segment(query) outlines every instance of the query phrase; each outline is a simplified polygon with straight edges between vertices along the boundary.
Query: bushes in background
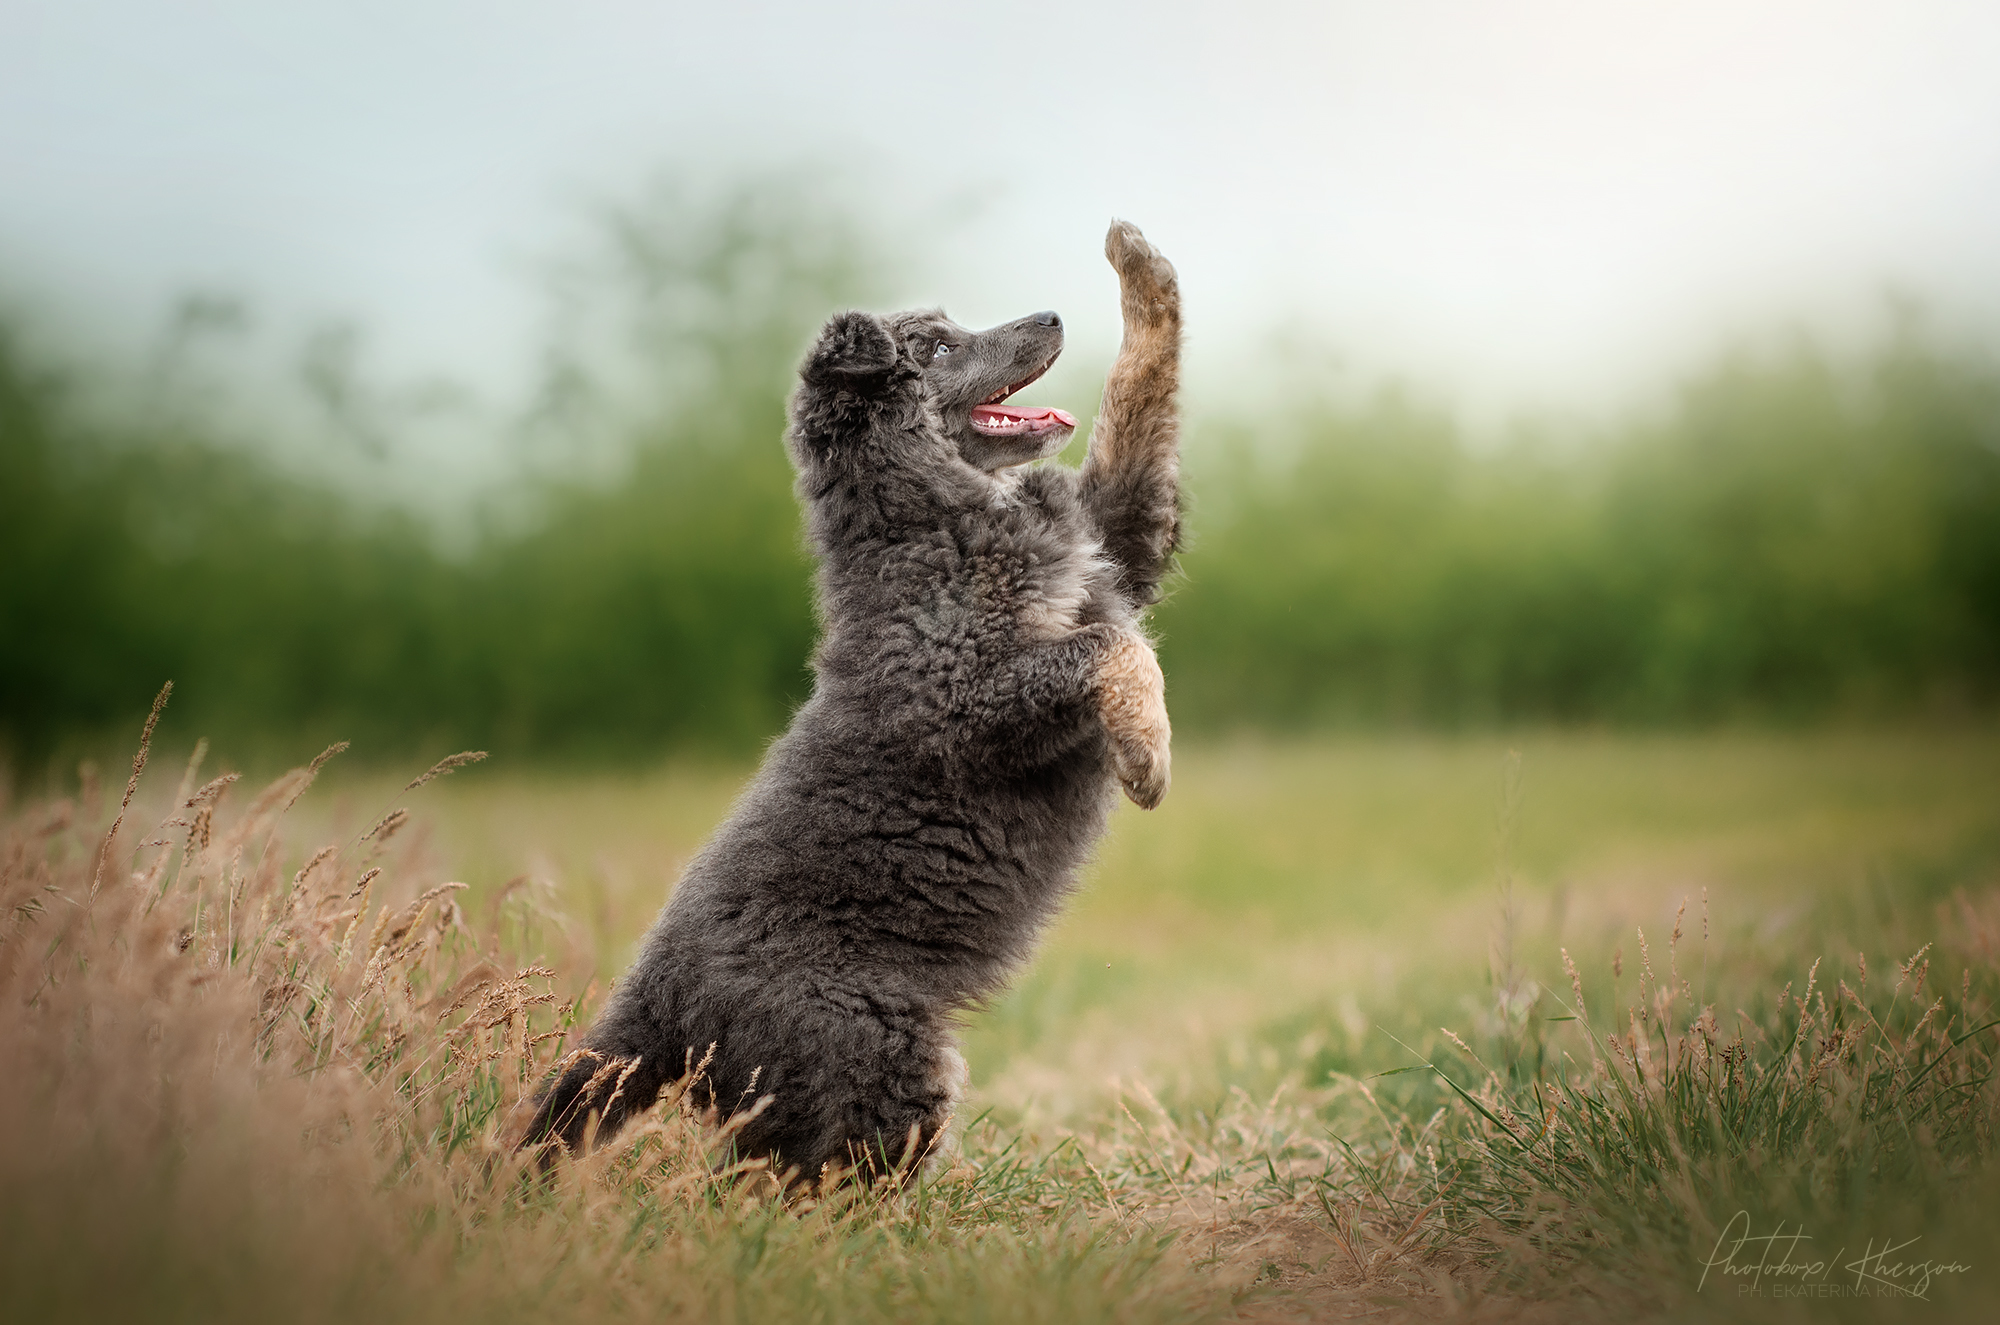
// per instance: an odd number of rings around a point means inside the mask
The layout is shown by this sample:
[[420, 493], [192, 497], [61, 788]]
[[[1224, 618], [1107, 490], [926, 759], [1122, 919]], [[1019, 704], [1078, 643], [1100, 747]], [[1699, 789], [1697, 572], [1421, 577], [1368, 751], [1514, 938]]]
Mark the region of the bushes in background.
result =
[[[448, 744], [591, 758], [647, 758], [672, 747], [756, 748], [807, 689], [811, 594], [780, 432], [793, 358], [820, 316], [868, 285], [864, 245], [836, 230], [807, 243], [788, 209], [752, 191], [691, 214], [679, 200], [613, 218], [604, 262], [564, 274], [570, 296], [532, 420], [551, 455], [584, 433], [626, 459], [614, 476], [584, 482], [544, 463], [516, 504], [533, 518], [490, 521], [452, 553], [419, 520], [283, 471], [253, 447], [223, 445], [189, 422], [87, 425], [77, 409], [89, 383], [45, 371], [18, 333], [0, 336], [0, 744], [28, 763], [129, 719], [167, 677], [178, 681], [177, 722], [244, 746], [352, 737], [383, 755]], [[1944, 346], [1909, 321], [1859, 359], [1838, 360], [1809, 345], [1723, 357], [1653, 416], [1558, 446], [1527, 436], [1493, 449], [1472, 445], [1448, 416], [1391, 390], [1361, 402], [1330, 403], [1309, 384], [1224, 428], [1190, 427], [1191, 542], [1183, 579], [1157, 617], [1178, 729], [1559, 721], [1672, 722], [1985, 706], [2000, 675], [2000, 375], [1986, 354]]]

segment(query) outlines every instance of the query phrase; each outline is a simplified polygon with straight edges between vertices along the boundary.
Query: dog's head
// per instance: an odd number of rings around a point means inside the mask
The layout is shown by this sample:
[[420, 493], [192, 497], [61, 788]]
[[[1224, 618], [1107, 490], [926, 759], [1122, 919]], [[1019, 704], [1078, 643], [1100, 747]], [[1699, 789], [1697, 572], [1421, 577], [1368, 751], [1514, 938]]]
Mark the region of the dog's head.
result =
[[937, 413], [946, 435], [967, 462], [988, 473], [1053, 455], [1068, 441], [1076, 426], [1074, 417], [1059, 408], [1009, 406], [1002, 402], [1041, 377], [1059, 356], [1063, 343], [1062, 320], [1053, 312], [1041, 312], [979, 332], [955, 324], [939, 310], [921, 310], [879, 318], [863, 313], [843, 313], [830, 320], [800, 371], [807, 383], [868, 397], [915, 385]]

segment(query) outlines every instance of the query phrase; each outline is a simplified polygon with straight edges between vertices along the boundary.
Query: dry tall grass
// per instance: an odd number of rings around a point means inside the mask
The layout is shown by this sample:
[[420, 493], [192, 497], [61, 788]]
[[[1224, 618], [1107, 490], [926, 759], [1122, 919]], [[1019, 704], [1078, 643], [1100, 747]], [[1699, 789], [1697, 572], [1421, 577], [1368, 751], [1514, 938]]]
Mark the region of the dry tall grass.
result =
[[[497, 909], [478, 927], [457, 902], [461, 883], [428, 880], [397, 847], [409, 814], [394, 805], [354, 837], [294, 858], [280, 836], [282, 821], [338, 746], [231, 809], [234, 774], [199, 782], [199, 750], [151, 833], [129, 830], [148, 753], [143, 743], [110, 829], [99, 789], [87, 783], [78, 799], [18, 807], [1, 844], [0, 1057], [10, 1066], [0, 1083], [0, 1304], [9, 1318], [403, 1319], [681, 1314], [695, 1319], [898, 1319], [1195, 1320], [1214, 1316], [1232, 1296], [1192, 1277], [1159, 1225], [1128, 1218], [1098, 1221], [1072, 1191], [1087, 1158], [1015, 1154], [975, 1126], [971, 1157], [939, 1182], [853, 1191], [822, 1204], [786, 1203], [714, 1164], [723, 1136], [667, 1101], [613, 1144], [544, 1178], [506, 1145], [508, 1117], [558, 1060], [577, 1010], [554, 971], [506, 950]], [[411, 783], [407, 792], [469, 758], [458, 756]], [[1109, 1204], [1117, 1178], [1093, 1176]]]
[[[89, 779], [75, 798], [8, 807], [0, 834], [0, 1309], [11, 1319], [544, 1319], [1170, 1321], [1354, 1314], [1641, 1315], [1723, 1305], [1697, 1286], [1696, 1260], [1739, 1206], [1759, 1222], [1813, 1220], [1830, 1236], [1873, 1219], [1954, 1220], [1994, 1197], [1994, 1003], [2000, 988], [2000, 892], [1963, 896], [1948, 943], [1890, 972], [1814, 973], [1737, 1011], [1709, 988], [1752, 989], [1795, 953], [1709, 970], [1680, 934], [1636, 952], [1636, 988], [1560, 978], [1553, 993], [1512, 971], [1448, 1057], [1412, 1056], [1407, 1073], [1316, 1069], [1305, 1050], [1272, 1093], [1161, 1098], [1132, 1082], [1057, 1137], [974, 1117], [955, 1167], [926, 1181], [788, 1203], [716, 1166], [720, 1136], [668, 1099], [606, 1149], [541, 1177], [505, 1144], [513, 1110], [563, 1055], [565, 1035], [590, 1008], [592, 952], [551, 957], [526, 891], [502, 891], [474, 914], [419, 850], [400, 796], [335, 841], [305, 850], [285, 842], [286, 817], [340, 746], [246, 797], [233, 774], [202, 780], [200, 749], [175, 781], [148, 769], [145, 743], [116, 802]], [[411, 794], [475, 756], [447, 759], [402, 789]]]

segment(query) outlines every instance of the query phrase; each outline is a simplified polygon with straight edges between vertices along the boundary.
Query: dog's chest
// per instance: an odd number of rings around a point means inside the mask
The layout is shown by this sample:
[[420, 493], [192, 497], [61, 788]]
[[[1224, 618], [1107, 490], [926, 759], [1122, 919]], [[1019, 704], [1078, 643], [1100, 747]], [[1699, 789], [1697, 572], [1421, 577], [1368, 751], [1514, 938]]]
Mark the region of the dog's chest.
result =
[[1028, 501], [1007, 514], [1010, 537], [999, 540], [974, 577], [982, 610], [1007, 618], [1018, 638], [1042, 640], [1063, 636], [1084, 623], [1093, 594], [1100, 592], [1108, 571], [1100, 543], [1072, 502]]
[[1069, 633], [1082, 624], [1084, 610], [1093, 590], [1092, 578], [1102, 549], [1093, 541], [1066, 552], [1051, 562], [1028, 567], [1023, 577], [1023, 591], [1014, 604], [1018, 627], [1028, 637], [1048, 640]]
[[975, 537], [945, 553], [913, 556], [901, 573], [888, 576], [902, 585], [900, 616], [925, 640], [948, 647], [983, 647], [1008, 640], [1031, 641], [1054, 639], [1071, 632], [1090, 618], [1093, 595], [1101, 592], [1105, 568], [1099, 544], [1079, 530], [1069, 539], [1055, 536], [1073, 531], [1037, 527], [1013, 537]]

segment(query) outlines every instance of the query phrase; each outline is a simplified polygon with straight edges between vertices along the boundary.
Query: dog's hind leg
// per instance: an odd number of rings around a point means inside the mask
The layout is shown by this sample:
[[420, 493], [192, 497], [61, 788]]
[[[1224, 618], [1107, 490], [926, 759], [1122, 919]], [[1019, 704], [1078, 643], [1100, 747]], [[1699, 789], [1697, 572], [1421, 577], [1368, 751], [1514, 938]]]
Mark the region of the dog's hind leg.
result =
[[1120, 590], [1140, 608], [1154, 602], [1180, 534], [1178, 397], [1182, 324], [1180, 295], [1174, 266], [1129, 223], [1114, 220], [1106, 237], [1106, 256], [1120, 276], [1123, 335], [1120, 351], [1108, 378], [1081, 474], [1081, 494], [1103, 537], [1106, 551], [1118, 569]]
[[969, 1084], [969, 1067], [956, 1045], [947, 1038], [937, 1054], [931, 1077], [943, 1102], [933, 1115], [934, 1122], [930, 1139], [921, 1153], [920, 1173], [926, 1180], [940, 1176], [955, 1164], [962, 1154], [964, 1124], [957, 1114]]

